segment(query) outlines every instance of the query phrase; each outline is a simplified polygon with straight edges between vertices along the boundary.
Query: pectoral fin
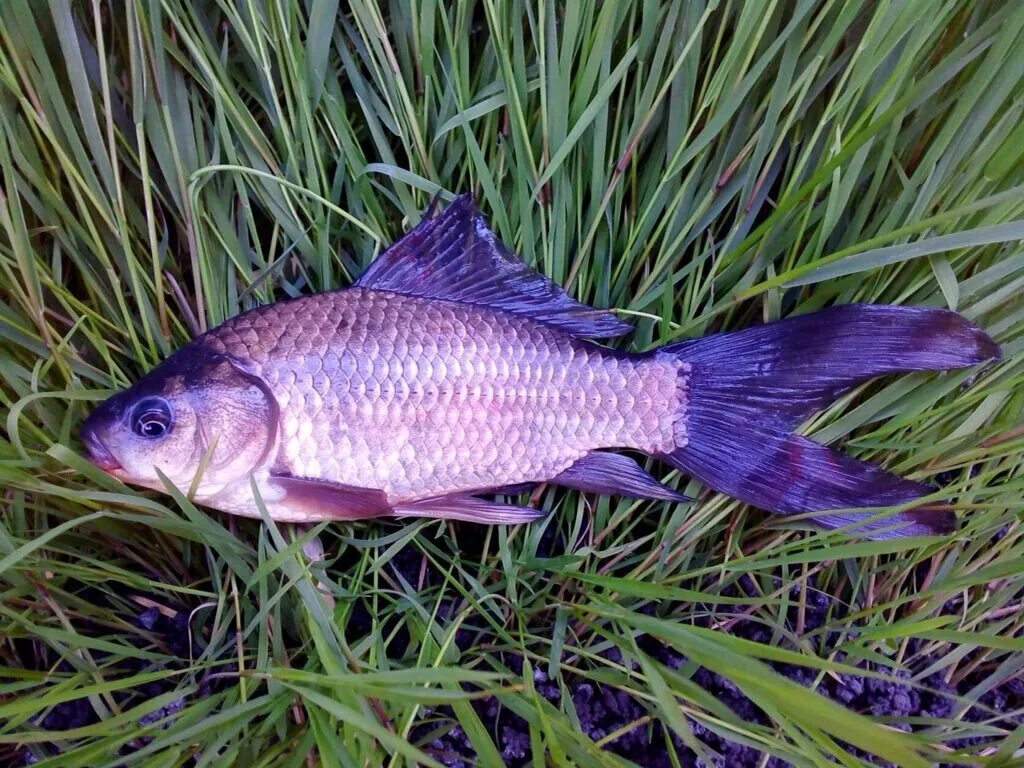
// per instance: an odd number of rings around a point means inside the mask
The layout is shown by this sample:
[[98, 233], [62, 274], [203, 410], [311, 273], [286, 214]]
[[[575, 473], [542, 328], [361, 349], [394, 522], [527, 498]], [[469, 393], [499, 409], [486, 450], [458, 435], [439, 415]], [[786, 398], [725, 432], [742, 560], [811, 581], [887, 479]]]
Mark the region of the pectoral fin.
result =
[[394, 513], [384, 492], [378, 489], [364, 488], [315, 479], [273, 474], [268, 482], [283, 494], [274, 505], [285, 508], [292, 519], [308, 521], [321, 520], [352, 520], [386, 516]]
[[457, 520], [485, 524], [518, 524], [527, 523], [547, 513], [543, 511], [528, 507], [504, 504], [483, 499], [468, 495], [452, 495], [402, 503], [394, 508], [394, 514], [402, 516], [426, 517]]

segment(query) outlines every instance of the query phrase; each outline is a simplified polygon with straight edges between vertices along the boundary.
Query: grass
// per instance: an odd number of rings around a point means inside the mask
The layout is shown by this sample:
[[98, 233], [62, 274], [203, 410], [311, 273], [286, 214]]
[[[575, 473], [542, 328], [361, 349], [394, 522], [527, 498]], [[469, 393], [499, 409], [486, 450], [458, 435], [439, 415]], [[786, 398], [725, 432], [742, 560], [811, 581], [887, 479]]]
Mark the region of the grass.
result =
[[[1024, 730], [996, 717], [974, 723], [963, 715], [986, 694], [1024, 669], [1024, 470], [1024, 122], [1024, 6], [1006, 2], [793, 2], [527, 3], [520, 0], [284, 3], [164, 0], [130, 3], [8, 0], [0, 6], [0, 729], [0, 760], [59, 766], [136, 765], [438, 765], [429, 743], [458, 723], [484, 766], [501, 765], [502, 738], [472, 704], [488, 693], [527, 722], [533, 765], [630, 764], [583, 733], [568, 685], [581, 679], [627, 692], [648, 714], [622, 729], [662, 724], [707, 757], [695, 724], [798, 765], [862, 763], [1008, 765], [1019, 759]], [[85, 463], [73, 431], [90, 404], [131, 381], [191, 336], [246, 308], [290, 295], [344, 285], [413, 222], [435, 192], [474, 191], [499, 235], [578, 297], [636, 321], [632, 349], [853, 300], [953, 307], [982, 324], [1004, 345], [1005, 361], [980, 371], [892, 378], [861, 387], [807, 424], [808, 433], [919, 479], [940, 478], [961, 514], [961, 532], [945, 538], [873, 543], [785, 524], [655, 467], [698, 501], [677, 505], [545, 491], [538, 500], [552, 515], [523, 528], [384, 522], [316, 526], [328, 558], [310, 567], [298, 556], [303, 531], [209, 513], [186, 500], [131, 490]], [[846, 709], [785, 679], [780, 663], [806, 668], [816, 686], [863, 663], [903, 671], [918, 688], [939, 677], [962, 692], [951, 712], [901, 732], [885, 716]], [[763, 710], [761, 720], [739, 717], [692, 681], [697, 665], [727, 678]], [[43, 718], [71, 700], [86, 710], [81, 725], [43, 728]], [[189, 633], [149, 631], [137, 618], [145, 609], [155, 621], [187, 616]], [[829, 595], [824, 625], [809, 629], [804, 620], [816, 595]], [[649, 639], [690, 661], [676, 670], [651, 652]], [[767, 630], [769, 640], [755, 643], [730, 631], [745, 622]], [[564, 692], [551, 700], [536, 691], [541, 671]], [[320, 578], [336, 595], [332, 610], [315, 587]]]

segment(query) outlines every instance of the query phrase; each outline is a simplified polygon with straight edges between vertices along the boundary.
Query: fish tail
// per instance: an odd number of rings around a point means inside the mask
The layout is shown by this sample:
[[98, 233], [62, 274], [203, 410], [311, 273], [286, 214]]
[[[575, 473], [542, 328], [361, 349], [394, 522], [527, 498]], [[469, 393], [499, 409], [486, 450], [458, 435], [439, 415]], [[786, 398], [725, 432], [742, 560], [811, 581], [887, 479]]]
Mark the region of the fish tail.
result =
[[794, 433], [800, 422], [863, 380], [891, 373], [962, 368], [1000, 357], [999, 347], [989, 336], [959, 314], [943, 309], [871, 305], [844, 305], [739, 331], [674, 343], [653, 352], [655, 356], [669, 355], [680, 361], [680, 385], [686, 390], [676, 423], [676, 449], [660, 457], [714, 489], [761, 508], [784, 515], [810, 514], [810, 520], [825, 528], [844, 528], [875, 539], [941, 533], [955, 530], [956, 518], [949, 506], [941, 503], [919, 505], [890, 514], [871, 508], [901, 506], [934, 492], [930, 486], [896, 476], [868, 462], [857, 460]]

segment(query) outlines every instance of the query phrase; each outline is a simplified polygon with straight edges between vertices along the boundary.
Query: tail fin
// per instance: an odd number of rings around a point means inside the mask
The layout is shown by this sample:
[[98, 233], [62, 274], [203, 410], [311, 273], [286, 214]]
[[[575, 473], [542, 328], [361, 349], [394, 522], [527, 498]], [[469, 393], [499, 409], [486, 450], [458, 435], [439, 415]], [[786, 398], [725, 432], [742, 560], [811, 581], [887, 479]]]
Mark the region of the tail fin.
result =
[[839, 453], [792, 432], [804, 419], [850, 388], [867, 379], [888, 373], [959, 368], [1000, 357], [999, 345], [969, 321], [949, 310], [876, 305], [846, 305], [738, 331], [671, 344], [653, 354], [671, 355], [688, 364], [686, 408], [680, 413], [680, 446], [662, 458], [716, 490], [767, 510], [786, 515], [823, 512], [811, 518], [826, 529], [850, 526], [859, 534], [880, 538], [949, 532], [955, 528], [955, 516], [949, 508], [921, 506], [883, 518], [879, 511], [865, 508], [901, 505], [934, 491], [931, 487], [890, 474], [876, 466]]

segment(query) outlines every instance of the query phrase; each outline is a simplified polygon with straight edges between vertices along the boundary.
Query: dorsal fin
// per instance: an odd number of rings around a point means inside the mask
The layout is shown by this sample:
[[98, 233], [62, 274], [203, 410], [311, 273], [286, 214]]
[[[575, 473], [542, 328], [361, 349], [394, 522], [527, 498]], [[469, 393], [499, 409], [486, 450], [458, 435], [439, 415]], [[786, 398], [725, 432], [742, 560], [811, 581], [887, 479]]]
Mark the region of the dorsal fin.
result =
[[491, 231], [470, 195], [461, 195], [442, 211], [435, 215], [432, 204], [424, 220], [380, 255], [356, 282], [358, 286], [429, 298], [443, 299], [490, 307], [528, 316], [584, 338], [601, 338], [620, 335], [632, 330], [632, 326], [608, 312], [574, 301], [555, 283], [521, 261]]

